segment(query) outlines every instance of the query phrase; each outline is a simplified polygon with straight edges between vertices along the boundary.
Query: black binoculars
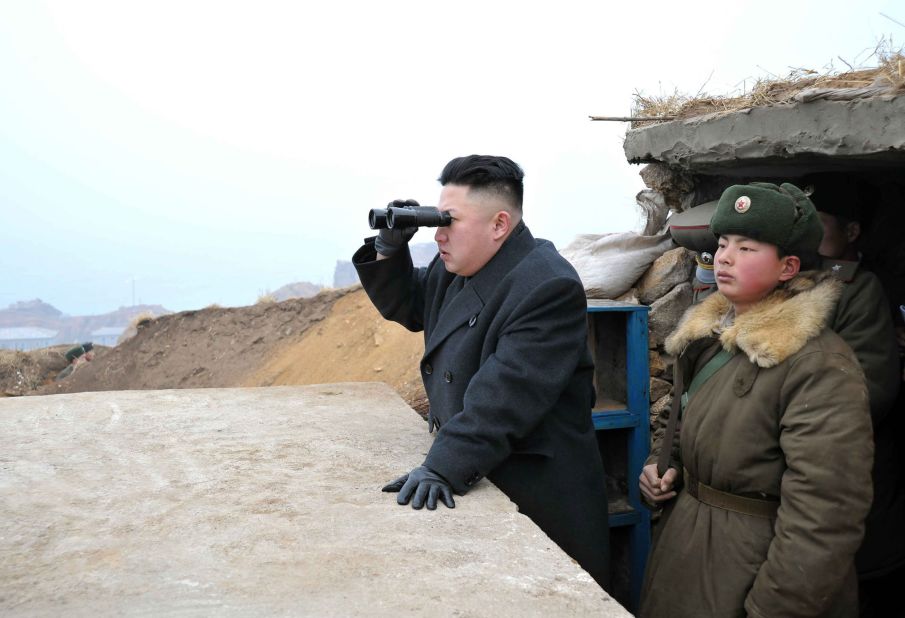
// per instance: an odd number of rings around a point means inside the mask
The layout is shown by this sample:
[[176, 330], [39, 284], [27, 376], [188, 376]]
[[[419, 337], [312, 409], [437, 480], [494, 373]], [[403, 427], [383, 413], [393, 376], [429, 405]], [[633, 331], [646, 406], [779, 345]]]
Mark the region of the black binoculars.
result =
[[442, 227], [450, 225], [452, 219], [448, 212], [442, 211], [435, 207], [429, 206], [411, 206], [397, 207], [391, 206], [384, 209], [370, 209], [368, 220], [371, 229], [418, 227]]

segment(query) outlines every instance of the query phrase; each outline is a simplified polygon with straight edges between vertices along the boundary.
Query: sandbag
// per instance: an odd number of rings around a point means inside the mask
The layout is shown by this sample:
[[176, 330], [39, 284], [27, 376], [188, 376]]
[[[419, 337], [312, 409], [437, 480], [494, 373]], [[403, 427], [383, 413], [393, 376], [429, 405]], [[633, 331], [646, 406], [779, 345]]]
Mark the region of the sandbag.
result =
[[561, 255], [571, 263], [580, 276], [588, 298], [603, 299], [615, 299], [628, 291], [655, 260], [667, 251], [677, 246], [668, 234], [646, 236], [631, 232], [624, 232], [599, 235], [589, 234], [579, 235], [567, 246], [560, 251]]

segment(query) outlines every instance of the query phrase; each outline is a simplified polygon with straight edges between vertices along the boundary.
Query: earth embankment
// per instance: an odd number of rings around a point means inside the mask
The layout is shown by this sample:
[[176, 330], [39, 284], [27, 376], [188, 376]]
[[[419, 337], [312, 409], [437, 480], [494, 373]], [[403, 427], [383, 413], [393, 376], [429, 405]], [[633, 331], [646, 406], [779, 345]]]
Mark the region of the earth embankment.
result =
[[385, 382], [399, 393], [408, 404], [423, 414], [427, 405], [417, 365], [423, 351], [423, 336], [381, 318], [359, 285], [348, 288], [324, 291], [313, 297], [234, 308], [211, 307], [158, 317], [140, 323], [134, 336], [112, 348], [99, 350], [95, 359], [58, 383], [46, 375], [44, 384], [28, 394], [48, 394], [111, 390], [147, 390], [216, 387], [294, 385], [340, 382]]

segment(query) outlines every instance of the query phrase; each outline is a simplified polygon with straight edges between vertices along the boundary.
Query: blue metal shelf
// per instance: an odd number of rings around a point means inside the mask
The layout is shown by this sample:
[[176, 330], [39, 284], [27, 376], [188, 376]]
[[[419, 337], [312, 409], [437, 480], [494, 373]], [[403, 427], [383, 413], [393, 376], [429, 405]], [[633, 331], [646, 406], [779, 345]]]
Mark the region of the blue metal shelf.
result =
[[638, 414], [632, 412], [627, 409], [618, 409], [614, 410], [601, 411], [592, 413], [592, 419], [596, 430], [601, 430], [631, 428], [637, 427], [640, 421]]
[[641, 512], [635, 511], [626, 511], [628, 512], [611, 513], [608, 518], [609, 524], [612, 527], [631, 526], [641, 524], [643, 516]]
[[[608, 441], [625, 441], [612, 451], [625, 454], [626, 461], [609, 462], [612, 467], [619, 468], [620, 482], [625, 485], [626, 496], [610, 497], [612, 511], [608, 518], [611, 529], [627, 530], [627, 548], [617, 554], [629, 557], [629, 591], [614, 590], [614, 596], [628, 596], [628, 609], [633, 612], [637, 610], [646, 561], [650, 546], [650, 512], [642, 503], [637, 480], [649, 452], [649, 408], [648, 307], [615, 301], [588, 300], [588, 313], [591, 350], [595, 361], [595, 384], [598, 394], [598, 408], [592, 411], [593, 425], [598, 432], [604, 432], [604, 450]], [[602, 452], [605, 461], [615, 455]], [[611, 533], [611, 551], [615, 539]]]

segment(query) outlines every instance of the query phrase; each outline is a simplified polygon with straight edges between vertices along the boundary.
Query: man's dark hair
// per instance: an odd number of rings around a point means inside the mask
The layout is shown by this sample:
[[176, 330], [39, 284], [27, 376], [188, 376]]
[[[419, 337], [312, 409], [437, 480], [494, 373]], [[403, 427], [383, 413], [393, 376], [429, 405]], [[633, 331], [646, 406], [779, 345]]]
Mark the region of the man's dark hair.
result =
[[438, 180], [443, 186], [450, 184], [466, 186], [473, 190], [484, 191], [494, 193], [508, 202], [518, 211], [522, 210], [524, 172], [517, 164], [508, 158], [500, 156], [478, 155], [469, 155], [451, 160], [444, 168]]

